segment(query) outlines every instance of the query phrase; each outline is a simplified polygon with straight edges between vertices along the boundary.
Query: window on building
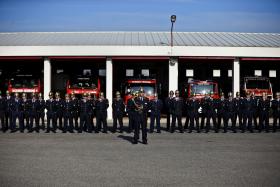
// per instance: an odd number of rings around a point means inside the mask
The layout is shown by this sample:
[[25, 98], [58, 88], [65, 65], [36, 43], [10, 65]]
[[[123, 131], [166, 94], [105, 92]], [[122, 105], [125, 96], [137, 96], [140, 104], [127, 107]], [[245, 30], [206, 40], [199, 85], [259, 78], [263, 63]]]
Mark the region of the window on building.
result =
[[216, 69], [214, 69], [213, 72], [213, 77], [220, 77], [221, 75], [221, 74], [220, 70]]
[[126, 69], [126, 75], [127, 77], [131, 77], [134, 76], [134, 70], [132, 69]]
[[255, 76], [262, 76], [262, 70], [255, 70], [254, 73]]
[[276, 70], [269, 70], [269, 77], [273, 78], [272, 77], [274, 78], [277, 77], [276, 74]]
[[192, 69], [186, 69], [186, 77], [193, 77], [194, 75], [194, 70]]

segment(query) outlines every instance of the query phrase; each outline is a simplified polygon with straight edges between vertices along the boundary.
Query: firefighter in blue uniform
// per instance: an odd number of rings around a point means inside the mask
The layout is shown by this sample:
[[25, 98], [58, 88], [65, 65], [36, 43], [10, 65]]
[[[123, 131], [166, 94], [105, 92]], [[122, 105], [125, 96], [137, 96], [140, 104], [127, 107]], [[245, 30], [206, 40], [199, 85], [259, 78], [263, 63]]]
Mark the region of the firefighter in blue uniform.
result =
[[45, 113], [46, 103], [44, 99], [43, 98], [42, 93], [39, 93], [38, 96], [38, 103], [37, 116], [36, 120], [37, 118], [37, 122], [36, 122], [40, 127], [40, 119], [41, 121], [41, 127], [44, 131], [45, 129]]
[[90, 124], [92, 127], [92, 129], [95, 129], [94, 124], [94, 115], [95, 109], [96, 99], [94, 94], [94, 98], [93, 99], [90, 93], [86, 94], [88, 95], [87, 101], [90, 103], [91, 107], [91, 109], [89, 115], [89, 120]]
[[212, 119], [214, 129], [217, 134], [218, 132], [217, 124], [216, 122], [217, 114], [215, 110], [215, 102], [212, 97], [211, 98], [209, 93], [207, 93], [202, 107], [204, 108], [203, 110], [205, 111], [206, 117], [206, 127], [205, 132], [208, 133], [211, 127], [210, 126], [210, 120]]
[[23, 115], [23, 110], [22, 101], [19, 96], [19, 93], [15, 93], [15, 98], [12, 100], [10, 105], [12, 114], [12, 123], [11, 132], [15, 132], [16, 130], [16, 120], [18, 119], [19, 122], [20, 132], [24, 133], [22, 132], [24, 132]]
[[87, 94], [85, 93], [84, 92], [83, 97], [80, 101], [79, 105], [80, 115], [80, 127], [78, 132], [81, 133], [84, 129], [84, 127], [85, 125], [87, 130], [90, 134], [92, 131], [92, 127], [90, 123], [90, 116], [89, 116], [92, 111], [91, 112], [92, 108], [91, 102], [88, 101]]
[[253, 133], [252, 120], [253, 114], [253, 110], [254, 104], [252, 98], [251, 100], [251, 95], [250, 93], [246, 93], [246, 98], [242, 99], [241, 106], [243, 112], [242, 116], [243, 114], [243, 122], [241, 130], [243, 134], [247, 128], [251, 133]]
[[187, 112], [190, 119], [189, 133], [192, 133], [192, 130], [194, 130], [194, 120], [196, 123], [196, 127], [197, 133], [200, 133], [199, 118], [199, 111], [198, 111], [200, 107], [200, 103], [199, 102], [196, 98], [195, 100], [195, 95], [192, 95], [191, 98], [187, 99]]
[[29, 121], [30, 117], [29, 115], [30, 113], [30, 102], [27, 98], [27, 97], [26, 93], [23, 93], [22, 96], [22, 106], [23, 110], [22, 117], [22, 122], [24, 126], [28, 131], [28, 132], [32, 132], [32, 130], [30, 126], [30, 119]]
[[3, 119], [5, 119], [6, 105], [5, 99], [2, 97], [2, 94], [0, 90], [0, 116], [1, 128], [2, 126], [1, 130], [4, 132], [5, 132], [7, 128], [5, 124], [5, 120]]
[[259, 101], [259, 113], [260, 111], [259, 116], [260, 114], [259, 123], [259, 132], [261, 132], [265, 127], [265, 131], [268, 132], [269, 132], [269, 115], [270, 103], [271, 103], [269, 98], [268, 98], [266, 93], [264, 93], [263, 92], [262, 97]]
[[242, 130], [242, 126], [243, 122], [242, 123], [243, 117], [243, 113], [241, 105], [242, 105], [242, 98], [240, 97], [240, 93], [238, 92], [236, 92], [236, 98], [235, 96], [234, 100], [236, 104], [236, 115], [235, 120], [237, 123], [237, 116], [238, 118], [239, 129]]
[[169, 98], [168, 96], [165, 100], [165, 104], [167, 111], [167, 123], [166, 130], [169, 131], [170, 129], [170, 117], [172, 117], [172, 104], [174, 97], [174, 92], [171, 90], [169, 93]]
[[154, 123], [156, 119], [156, 123], [157, 133], [161, 133], [160, 119], [161, 115], [161, 111], [163, 106], [163, 102], [159, 99], [158, 100], [158, 96], [156, 92], [155, 94], [155, 98], [154, 99], [150, 101], [149, 108], [151, 109], [150, 124], [150, 133], [153, 133], [154, 129]]
[[271, 106], [273, 113], [273, 132], [276, 132], [277, 130], [277, 121], [278, 123], [278, 129], [280, 126], [280, 92], [277, 92], [276, 94], [276, 98], [272, 100]]
[[221, 127], [222, 121], [223, 119], [223, 126], [225, 126], [225, 100], [224, 93], [221, 93], [221, 98], [216, 100], [215, 99], [215, 103], [216, 107], [215, 105], [217, 116], [217, 130], [219, 131]]
[[98, 99], [96, 101], [96, 115], [97, 127], [97, 131], [101, 131], [101, 127], [103, 124], [103, 133], [107, 133], [107, 109], [109, 106], [109, 100], [104, 97], [104, 93], [102, 92], [101, 92]]
[[12, 118], [11, 105], [11, 104], [13, 100], [13, 97], [11, 96], [9, 91], [6, 91], [5, 104], [6, 105], [5, 118], [6, 130], [10, 129], [8, 128], [12, 129], [12, 124], [13, 126], [12, 120], [13, 116]]
[[224, 128], [224, 132], [226, 133], [228, 129], [228, 124], [230, 118], [231, 121], [231, 125], [232, 123], [231, 129], [235, 134], [236, 132], [236, 112], [237, 104], [235, 100], [234, 100], [231, 92], [229, 92], [228, 95], [228, 99], [225, 100], [224, 113], [225, 111]]
[[120, 131], [121, 134], [123, 131], [123, 117], [125, 110], [124, 112], [125, 108], [125, 105], [123, 99], [122, 99], [119, 91], [117, 91], [116, 94], [116, 98], [114, 98], [112, 103], [113, 115], [113, 128], [112, 132], [115, 133], [117, 128], [117, 122], [119, 123]]
[[68, 131], [71, 133], [73, 133], [73, 101], [70, 100], [70, 98], [69, 94], [65, 94], [65, 100], [63, 102], [63, 121], [64, 119], [63, 133], [66, 133]]
[[172, 103], [172, 119], [171, 132], [172, 134], [175, 130], [175, 124], [177, 119], [178, 126], [180, 133], [183, 133], [182, 120], [182, 113], [184, 105], [184, 102], [182, 98], [180, 97], [179, 96], [179, 92], [177, 89], [175, 92], [175, 96]]
[[59, 129], [62, 130], [62, 126], [63, 112], [63, 101], [60, 96], [60, 94], [61, 93], [57, 92], [55, 94], [55, 99], [56, 115], [56, 123], [57, 125], [57, 121], [58, 119]]
[[128, 133], [131, 133], [132, 130], [134, 130], [135, 124], [135, 117], [134, 119], [135, 113], [134, 115], [135, 111], [134, 106], [135, 108], [134, 102], [136, 101], [134, 101], [136, 97], [136, 92], [135, 92], [131, 93], [131, 95], [132, 96], [127, 102], [127, 111], [129, 120], [128, 129]]
[[258, 129], [258, 125], [257, 121], [259, 110], [258, 104], [259, 100], [256, 96], [255, 98], [255, 93], [253, 92], [252, 91], [251, 96], [253, 103], [252, 119], [254, 126], [255, 130], [256, 130]]
[[32, 93], [32, 98], [30, 102], [30, 108], [29, 112], [30, 120], [30, 127], [31, 131], [33, 128], [33, 124], [35, 120], [35, 128], [36, 132], [39, 132], [39, 122], [38, 118], [39, 102], [36, 97], [36, 94], [34, 93]]
[[47, 116], [47, 129], [46, 133], [49, 133], [51, 129], [50, 126], [50, 122], [52, 122], [52, 130], [55, 134], [57, 128], [56, 117], [56, 103], [53, 97], [53, 93], [51, 91], [49, 94], [49, 98], [46, 102]]
[[71, 99], [73, 102], [73, 119], [75, 127], [75, 130], [78, 130], [79, 127], [78, 126], [79, 110], [79, 101], [76, 97], [73, 91], [71, 94]]
[[148, 100], [145, 96], [144, 98], [144, 91], [141, 89], [140, 89], [138, 97], [137, 97], [133, 100], [134, 108], [133, 106], [134, 110], [133, 116], [135, 124], [134, 129], [135, 127], [134, 134], [134, 139], [133, 144], [137, 144], [139, 139], [139, 133], [141, 127], [142, 133], [142, 140], [143, 144], [147, 144], [147, 121], [148, 103], [149, 102]]

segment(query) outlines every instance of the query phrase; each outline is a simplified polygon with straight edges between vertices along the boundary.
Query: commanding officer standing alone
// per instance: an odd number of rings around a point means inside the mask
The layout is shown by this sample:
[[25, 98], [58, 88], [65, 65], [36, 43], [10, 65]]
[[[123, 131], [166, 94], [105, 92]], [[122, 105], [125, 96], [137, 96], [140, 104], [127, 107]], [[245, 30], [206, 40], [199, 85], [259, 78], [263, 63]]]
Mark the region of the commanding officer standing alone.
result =
[[117, 128], [117, 122], [119, 123], [120, 131], [121, 134], [123, 131], [123, 118], [125, 107], [124, 101], [123, 100], [120, 95], [120, 93], [118, 90], [116, 93], [116, 98], [114, 98], [112, 103], [113, 115], [113, 128], [112, 132], [115, 133]]

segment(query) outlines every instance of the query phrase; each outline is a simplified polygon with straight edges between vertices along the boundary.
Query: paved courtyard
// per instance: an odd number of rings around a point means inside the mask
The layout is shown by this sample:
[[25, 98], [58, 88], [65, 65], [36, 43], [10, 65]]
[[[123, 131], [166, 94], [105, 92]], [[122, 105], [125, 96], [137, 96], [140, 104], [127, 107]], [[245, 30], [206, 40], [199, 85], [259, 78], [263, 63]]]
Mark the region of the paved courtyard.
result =
[[148, 134], [148, 145], [139, 144], [135, 145], [131, 144], [132, 134], [123, 133], [93, 134], [84, 133], [80, 134], [66, 134], [58, 133], [54, 134], [36, 133], [0, 133], [0, 186], [280, 186], [280, 131], [276, 133], [247, 133], [243, 134], [223, 133], [216, 134], [212, 132], [208, 134], [202, 133], [183, 134], [177, 133], [172, 134], [165, 132], [158, 134]]

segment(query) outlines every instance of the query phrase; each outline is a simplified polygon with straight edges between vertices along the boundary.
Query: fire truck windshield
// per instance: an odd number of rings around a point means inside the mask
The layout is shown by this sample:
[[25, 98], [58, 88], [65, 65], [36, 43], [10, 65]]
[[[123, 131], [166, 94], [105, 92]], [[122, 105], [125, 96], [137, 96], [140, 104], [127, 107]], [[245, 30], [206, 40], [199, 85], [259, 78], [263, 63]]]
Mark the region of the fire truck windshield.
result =
[[38, 81], [37, 83], [35, 79], [33, 79], [22, 77], [23, 78], [15, 79], [11, 79], [11, 81], [10, 82], [12, 87], [15, 88], [33, 88], [38, 86]]
[[269, 89], [270, 87], [270, 85], [269, 80], [247, 80], [246, 83], [246, 88], [249, 89]]
[[140, 84], [134, 85], [130, 84], [128, 86], [127, 85], [126, 94], [131, 93], [137, 91], [139, 91], [141, 87], [142, 89], [143, 87], [144, 93], [145, 91], [146, 96], [150, 96], [154, 95], [155, 91], [155, 87], [152, 86], [154, 85], [146, 84]]
[[81, 78], [77, 79], [71, 82], [70, 85], [71, 88], [87, 88], [96, 89], [96, 85], [93, 81], [88, 78]]
[[191, 93], [194, 94], [201, 94], [203, 95], [209, 93], [214, 93], [214, 85], [212, 84], [195, 84], [191, 85]]

